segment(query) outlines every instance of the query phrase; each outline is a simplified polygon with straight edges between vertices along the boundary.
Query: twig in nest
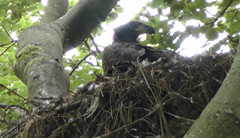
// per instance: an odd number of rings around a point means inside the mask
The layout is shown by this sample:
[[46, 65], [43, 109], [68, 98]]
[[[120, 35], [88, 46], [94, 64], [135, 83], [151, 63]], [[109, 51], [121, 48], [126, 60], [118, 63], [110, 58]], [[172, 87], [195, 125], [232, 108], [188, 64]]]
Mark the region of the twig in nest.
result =
[[163, 112], [165, 113], [178, 119], [179, 119], [192, 122], [193, 122], [194, 124], [195, 120], [182, 117], [181, 117], [177, 115], [175, 115], [166, 111]]
[[174, 94], [182, 98], [191, 102], [192, 104], [193, 102], [193, 101], [192, 97], [188, 98], [189, 97], [184, 97], [184, 96], [176, 92], [167, 92], [171, 95], [172, 94]]
[[[142, 68], [141, 63], [140, 65], [138, 58], [137, 61], [139, 68], [140, 71], [143, 76], [144, 79], [148, 88], [151, 92], [155, 100], [155, 101], [159, 102], [158, 101], [155, 94], [154, 93], [148, 82], [146, 77], [143, 71], [142, 72]], [[154, 103], [152, 101], [151, 102], [154, 106]], [[149, 97], [147, 94], [146, 95]]]
[[156, 104], [152, 111], [151, 111], [146, 115], [145, 116], [134, 121], [119, 128], [112, 131], [108, 133], [97, 137], [98, 138], [102, 138], [107, 137], [113, 135], [113, 134], [118, 132], [122, 130], [135, 124], [141, 121], [143, 121], [157, 111], [163, 106], [159, 104]]

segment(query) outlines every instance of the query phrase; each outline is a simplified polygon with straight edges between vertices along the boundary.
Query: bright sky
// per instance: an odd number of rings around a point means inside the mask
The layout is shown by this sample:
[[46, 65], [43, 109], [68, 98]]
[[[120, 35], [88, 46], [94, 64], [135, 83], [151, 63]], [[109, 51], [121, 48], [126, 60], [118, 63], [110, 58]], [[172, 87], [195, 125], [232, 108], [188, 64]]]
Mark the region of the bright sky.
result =
[[[112, 43], [113, 29], [132, 20], [136, 14], [140, 12], [140, 10], [149, 2], [153, 0], [138, 0], [137, 4], [135, 0], [120, 0], [119, 4], [123, 7], [123, 11], [118, 17], [115, 21], [112, 22], [107, 24], [104, 22], [100, 25], [103, 27], [103, 31], [102, 35], [95, 38], [95, 42], [99, 45], [105, 46], [109, 46]], [[209, 47], [226, 37], [224, 34], [219, 34], [219, 38], [215, 40], [210, 43], [210, 46], [207, 47], [204, 45], [209, 43], [205, 37], [205, 35], [201, 35], [199, 36], [201, 37], [197, 38], [191, 36], [185, 39], [178, 50], [176, 51], [181, 55], [190, 57], [196, 54], [199, 54], [209, 49]], [[171, 31], [171, 32], [178, 31], [185, 31], [185, 27], [179, 22], [175, 22], [175, 26]], [[208, 16], [212, 16], [216, 15], [217, 7], [207, 7], [206, 10], [210, 13], [206, 15]], [[186, 25], [195, 26], [202, 25], [202, 23], [198, 21], [194, 20], [192, 20], [188, 22], [187, 21]], [[79, 53], [74, 49], [68, 52], [67, 52], [65, 56], [70, 59], [72, 55]], [[229, 51], [229, 48], [226, 46], [222, 46], [224, 47], [221, 47], [220, 51]], [[154, 10], [149, 9], [149, 10], [152, 14], [156, 14]], [[167, 9], [165, 10], [166, 14], [170, 11]], [[167, 20], [163, 17], [162, 18], [163, 20]], [[102, 48], [99, 49], [103, 50]], [[209, 0], [210, 3], [211, 0]]]
[[101, 45], [107, 46], [111, 44], [112, 43], [113, 29], [121, 25], [128, 23], [131, 19], [135, 17], [136, 14], [140, 12], [140, 10], [147, 4], [145, 3], [149, 2], [153, 0], [138, 0], [137, 4], [136, 1], [137, 0], [120, 0], [119, 4], [123, 7], [123, 12], [120, 14], [119, 14], [118, 18], [114, 21], [108, 24], [104, 23], [104, 22], [101, 24], [103, 28], [104, 29], [102, 34], [100, 37], [96, 37], [95, 39], [96, 43], [100, 44]]

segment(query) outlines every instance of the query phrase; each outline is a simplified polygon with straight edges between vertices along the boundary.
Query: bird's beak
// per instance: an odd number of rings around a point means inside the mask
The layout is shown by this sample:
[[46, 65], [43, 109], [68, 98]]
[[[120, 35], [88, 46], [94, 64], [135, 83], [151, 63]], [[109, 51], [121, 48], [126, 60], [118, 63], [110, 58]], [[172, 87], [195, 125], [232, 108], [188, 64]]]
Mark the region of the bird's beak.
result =
[[137, 32], [139, 32], [139, 34], [143, 34], [146, 33], [151, 34], [155, 34], [155, 32], [154, 28], [148, 25], [143, 25], [145, 24], [138, 26], [136, 29]]

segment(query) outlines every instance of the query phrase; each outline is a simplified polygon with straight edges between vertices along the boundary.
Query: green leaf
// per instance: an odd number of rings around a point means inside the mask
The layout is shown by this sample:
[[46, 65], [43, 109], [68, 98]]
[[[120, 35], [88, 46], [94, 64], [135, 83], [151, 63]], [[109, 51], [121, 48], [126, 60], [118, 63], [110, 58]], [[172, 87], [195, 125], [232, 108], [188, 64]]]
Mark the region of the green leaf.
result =
[[205, 0], [195, 0], [195, 4], [197, 8], [205, 8], [206, 7], [206, 3]]
[[231, 23], [230, 28], [230, 34], [233, 35], [231, 34], [235, 34], [239, 32], [240, 32], [240, 20], [236, 20], [238, 21]]
[[118, 17], [118, 13], [116, 12], [111, 12], [108, 17], [109, 17], [110, 20], [114, 20]]
[[8, 34], [4, 32], [0, 32], [0, 44], [5, 44], [11, 42], [11, 37], [8, 36]]
[[174, 12], [179, 13], [179, 11], [183, 9], [185, 4], [182, 3], [184, 2], [180, 3], [176, 1], [175, 3], [174, 1], [170, 8], [172, 13], [176, 13]]
[[88, 82], [93, 81], [94, 80], [93, 76], [88, 73], [83, 73], [85, 74], [81, 74], [80, 77], [82, 79]]
[[24, 84], [20, 81], [14, 81], [13, 84], [12, 89], [18, 89], [18, 88], [23, 86]]
[[217, 29], [213, 28], [208, 28], [210, 29], [206, 31], [205, 36], [207, 39], [211, 41], [217, 38], [218, 38], [218, 34]]
[[22, 16], [21, 12], [13, 12], [11, 15], [11, 21], [14, 22], [19, 21], [20, 20]]
[[162, 6], [163, 0], [153, 0], [151, 4], [152, 9], [153, 8], [156, 8], [160, 6], [161, 4]]

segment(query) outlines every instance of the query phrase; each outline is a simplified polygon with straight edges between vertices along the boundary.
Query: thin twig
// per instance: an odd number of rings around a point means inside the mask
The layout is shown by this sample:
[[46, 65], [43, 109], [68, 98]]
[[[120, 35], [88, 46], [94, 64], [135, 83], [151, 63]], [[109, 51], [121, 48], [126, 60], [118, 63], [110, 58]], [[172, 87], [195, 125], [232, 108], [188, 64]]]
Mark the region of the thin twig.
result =
[[[140, 71], [143, 76], [144, 79], [148, 88], [151, 92], [156, 102], [159, 102], [158, 99], [157, 99], [155, 94], [150, 86], [146, 77], [143, 71], [142, 72], [142, 68], [140, 64], [138, 58], [137, 61], [139, 68]], [[153, 104], [153, 103], [152, 102], [152, 104]]]
[[[85, 44], [88, 47], [88, 49], [90, 52], [94, 52], [94, 56], [96, 60], [97, 66], [99, 66], [99, 63], [97, 59], [97, 53], [96, 52], [90, 49], [90, 47], [89, 44], [87, 43], [87, 41], [85, 41]], [[92, 40], [95, 47], [98, 53], [101, 53], [101, 51], [98, 49], [98, 47], [95, 42], [94, 42], [93, 37]], [[92, 37], [92, 36], [91, 36]]]
[[230, 6], [233, 2], [235, 0], [230, 0], [229, 4], [225, 7], [221, 13], [215, 18], [213, 22], [211, 22], [211, 28], [217, 20], [221, 17], [223, 16], [226, 11]]
[[[29, 111], [26, 109], [18, 105], [8, 105], [4, 110], [4, 115], [3, 116], [5, 120], [6, 118], [7, 110], [10, 109], [12, 108], [10, 107], [15, 107], [17, 109], [18, 108], [26, 112], [25, 113], [25, 114], [29, 114]], [[14, 109], [11, 110], [14, 111]], [[18, 113], [20, 113], [19, 111]], [[16, 112], [17, 112], [17, 111], [16, 110]]]
[[91, 35], [89, 36], [92, 41], [94, 46], [95, 46], [97, 52], [100, 53], [102, 52], [98, 49], [98, 47], [96, 43], [95, 43], [94, 39]]
[[[13, 39], [10, 34], [9, 34], [7, 30], [4, 26], [5, 25], [1, 25], [5, 33], [11, 38], [11, 42], [4, 44], [0, 44], [0, 47], [2, 47], [10, 44], [14, 42], [16, 42], [14, 44], [17, 42], [14, 40]], [[2, 21], [3, 22], [6, 17], [5, 15]], [[5, 51], [0, 55], [1, 56]], [[10, 48], [12, 46], [11, 44]], [[3, 23], [2, 22], [2, 24], [3, 24]], [[7, 49], [8, 49], [8, 48], [7, 47]]]
[[16, 45], [16, 42], [12, 42], [14, 43], [10, 42], [13, 43], [3, 51], [0, 55], [1, 57], [6, 51], [7, 53], [7, 50], [11, 48], [15, 43]]
[[8, 88], [2, 84], [0, 82], [0, 87], [1, 87], [8, 90], [8, 91], [21, 98], [25, 100], [26, 102], [27, 100], [30, 104], [32, 102], [30, 102], [26, 99], [22, 96], [12, 90]]
[[84, 41], [84, 42], [88, 49], [88, 51], [91, 51], [91, 49], [88, 43], [87, 44], [87, 40]]
[[179, 116], [166, 111], [163, 112], [165, 113], [176, 118], [177, 119], [185, 120], [186, 121], [195, 122], [195, 120], [182, 117]]
[[[4, 25], [2, 25], [3, 28], [5, 32], [11, 38], [11, 42], [13, 42], [14, 40], [12, 39], [11, 35], [8, 32], [4, 26]], [[5, 15], [2, 22], [5, 20], [6, 16]], [[3, 24], [3, 23], [2, 23]]]
[[90, 52], [92, 53], [87, 54], [83, 59], [79, 61], [70, 73], [69, 76], [73, 75], [72, 74], [85, 59], [86, 61], [86, 57], [87, 59], [90, 55], [94, 54], [94, 52]]

